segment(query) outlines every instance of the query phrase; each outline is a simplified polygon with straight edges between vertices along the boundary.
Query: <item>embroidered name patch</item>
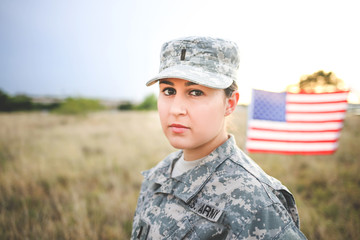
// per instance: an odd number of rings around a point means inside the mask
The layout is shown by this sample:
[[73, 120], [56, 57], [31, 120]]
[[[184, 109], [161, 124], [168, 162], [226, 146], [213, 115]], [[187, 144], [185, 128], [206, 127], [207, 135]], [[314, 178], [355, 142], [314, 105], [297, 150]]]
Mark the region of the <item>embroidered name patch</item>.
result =
[[188, 205], [191, 210], [197, 214], [213, 222], [217, 222], [223, 212], [222, 210], [203, 202], [196, 198], [195, 198]]

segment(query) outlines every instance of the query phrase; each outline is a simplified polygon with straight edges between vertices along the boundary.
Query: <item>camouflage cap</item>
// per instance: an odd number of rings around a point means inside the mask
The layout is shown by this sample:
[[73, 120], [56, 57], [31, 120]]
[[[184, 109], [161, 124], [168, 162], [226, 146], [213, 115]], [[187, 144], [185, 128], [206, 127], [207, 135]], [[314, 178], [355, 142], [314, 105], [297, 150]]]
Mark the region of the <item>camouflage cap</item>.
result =
[[161, 49], [160, 64], [159, 74], [146, 83], [148, 87], [161, 79], [172, 78], [177, 78], [187, 80], [207, 87], [219, 89], [224, 89], [230, 86], [237, 77], [237, 70], [239, 66], [239, 55], [236, 43], [222, 39], [206, 37], [187, 37], [174, 40], [164, 43]]

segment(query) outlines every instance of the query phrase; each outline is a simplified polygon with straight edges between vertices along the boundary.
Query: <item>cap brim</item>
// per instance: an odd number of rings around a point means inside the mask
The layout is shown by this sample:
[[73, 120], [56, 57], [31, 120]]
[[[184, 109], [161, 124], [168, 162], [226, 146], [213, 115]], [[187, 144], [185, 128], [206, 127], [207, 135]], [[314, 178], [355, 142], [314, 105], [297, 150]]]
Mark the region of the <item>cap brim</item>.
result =
[[222, 74], [206, 72], [201, 68], [196, 67], [187, 65], [175, 65], [175, 66], [167, 68], [159, 73], [159, 74], [147, 82], [145, 85], [150, 86], [162, 79], [174, 78], [181, 79], [193, 82], [197, 84], [212, 88], [219, 89], [225, 89], [229, 87], [232, 83], [235, 80]]

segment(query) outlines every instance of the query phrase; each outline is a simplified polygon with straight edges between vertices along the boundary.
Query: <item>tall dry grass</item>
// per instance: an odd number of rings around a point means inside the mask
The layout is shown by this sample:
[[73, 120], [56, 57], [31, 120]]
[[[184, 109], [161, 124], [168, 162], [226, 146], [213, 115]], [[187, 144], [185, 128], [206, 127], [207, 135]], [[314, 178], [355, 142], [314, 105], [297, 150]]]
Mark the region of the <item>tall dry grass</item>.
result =
[[[33, 113], [0, 114], [0, 239], [129, 239], [133, 215], [142, 178], [140, 172], [153, 166], [174, 149], [168, 144], [162, 133], [156, 112], [103, 112], [80, 117]], [[295, 195], [298, 205], [302, 222], [302, 229], [309, 239], [356, 239], [360, 233], [360, 217], [359, 204], [360, 191], [359, 162], [360, 150], [358, 143], [360, 136], [360, 117], [350, 115], [346, 120], [338, 152], [330, 156], [289, 156], [258, 154], [251, 155], [267, 172], [281, 180]], [[239, 146], [243, 147], [245, 143], [246, 113], [241, 109], [232, 116], [229, 125], [230, 131], [234, 134]]]
[[62, 116], [36, 113], [8, 114], [0, 114], [0, 233], [1, 239], [127, 239], [130, 233], [133, 213], [142, 177], [139, 172], [153, 165], [171, 150], [161, 133], [156, 113], [129, 113], [101, 113], [83, 117]]

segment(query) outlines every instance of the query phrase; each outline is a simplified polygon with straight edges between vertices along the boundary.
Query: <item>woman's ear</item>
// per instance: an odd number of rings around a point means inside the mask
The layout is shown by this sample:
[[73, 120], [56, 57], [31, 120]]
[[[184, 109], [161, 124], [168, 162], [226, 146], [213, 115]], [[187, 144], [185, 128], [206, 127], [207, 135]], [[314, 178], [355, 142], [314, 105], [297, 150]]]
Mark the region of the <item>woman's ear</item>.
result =
[[227, 98], [226, 99], [226, 105], [225, 116], [227, 116], [231, 114], [236, 108], [239, 100], [239, 96], [240, 96], [238, 91], [237, 90], [233, 92], [231, 97]]

